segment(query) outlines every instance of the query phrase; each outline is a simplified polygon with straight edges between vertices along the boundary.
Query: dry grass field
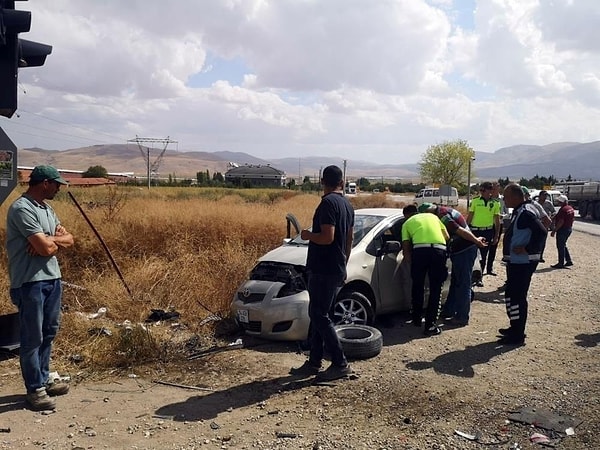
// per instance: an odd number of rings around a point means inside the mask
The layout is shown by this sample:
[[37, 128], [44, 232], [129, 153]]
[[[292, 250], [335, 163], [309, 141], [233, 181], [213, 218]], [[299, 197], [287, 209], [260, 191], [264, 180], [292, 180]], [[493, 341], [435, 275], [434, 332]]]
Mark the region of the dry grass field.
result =
[[[303, 226], [307, 226], [320, 199], [317, 193], [307, 194], [285, 190], [262, 189], [240, 190], [200, 188], [159, 188], [145, 189], [125, 187], [113, 188], [69, 189], [106, 244], [118, 266], [130, 291], [130, 296], [97, 237], [65, 190], [51, 202], [65, 227], [75, 235], [76, 245], [58, 256], [66, 284], [64, 291], [62, 327], [56, 341], [53, 360], [58, 368], [72, 372], [72, 355], [79, 355], [77, 369], [84, 367], [91, 373], [149, 363], [172, 361], [181, 356], [181, 344], [175, 336], [192, 335], [206, 344], [213, 337], [215, 322], [200, 327], [200, 322], [212, 313], [225, 318], [235, 290], [261, 255], [280, 244], [287, 231], [285, 214], [292, 212]], [[188, 333], [175, 333], [168, 327], [139, 327], [150, 314], [152, 309], [175, 310], [181, 314], [180, 323]], [[389, 201], [384, 194], [353, 198], [356, 207], [402, 206]], [[0, 279], [0, 314], [16, 311], [8, 296], [9, 284], [6, 275]], [[5, 219], [7, 208], [25, 188], [19, 186], [0, 208], [0, 213]], [[105, 319], [90, 321], [87, 316], [102, 307], [108, 308]], [[0, 239], [5, 240], [5, 224], [3, 219], [0, 228]], [[0, 263], [7, 274], [5, 251]], [[133, 330], [123, 326], [124, 321], [133, 323]], [[105, 332], [111, 333], [112, 339], [105, 339]]]

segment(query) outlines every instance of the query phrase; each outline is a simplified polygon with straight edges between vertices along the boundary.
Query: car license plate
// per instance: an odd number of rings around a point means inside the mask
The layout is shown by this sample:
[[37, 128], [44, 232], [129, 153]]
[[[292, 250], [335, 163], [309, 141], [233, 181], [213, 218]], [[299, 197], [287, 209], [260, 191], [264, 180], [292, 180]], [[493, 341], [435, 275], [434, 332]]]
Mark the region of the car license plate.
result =
[[242, 323], [249, 323], [249, 317], [248, 310], [238, 310], [237, 313], [237, 317], [239, 322]]

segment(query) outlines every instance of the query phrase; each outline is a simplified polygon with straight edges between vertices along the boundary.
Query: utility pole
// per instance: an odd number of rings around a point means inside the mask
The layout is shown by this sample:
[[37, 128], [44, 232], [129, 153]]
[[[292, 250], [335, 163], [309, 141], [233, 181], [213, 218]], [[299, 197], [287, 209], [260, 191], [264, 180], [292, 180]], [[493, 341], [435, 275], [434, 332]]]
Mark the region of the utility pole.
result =
[[346, 174], [347, 160], [344, 159], [343, 162], [343, 195], [346, 195]]
[[[147, 167], [147, 186], [150, 190], [151, 182], [151, 176], [157, 179], [159, 171], [159, 167], [161, 163], [168, 145], [171, 143], [178, 143], [172, 140], [168, 137], [166, 139], [154, 138], [141, 138], [136, 135], [136, 138], [128, 140], [127, 142], [134, 142], [137, 144], [142, 156], [145, 160]], [[162, 150], [155, 160], [151, 164], [150, 159], [150, 147], [146, 147], [144, 152], [143, 143], [150, 143], [152, 144], [156, 143], [165, 144]]]

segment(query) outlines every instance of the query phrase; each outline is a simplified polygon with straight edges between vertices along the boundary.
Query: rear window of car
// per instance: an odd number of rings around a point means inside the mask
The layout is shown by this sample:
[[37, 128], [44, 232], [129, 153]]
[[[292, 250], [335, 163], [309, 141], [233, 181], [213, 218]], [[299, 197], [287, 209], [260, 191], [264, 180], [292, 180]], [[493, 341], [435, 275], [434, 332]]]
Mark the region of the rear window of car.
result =
[[[367, 233], [381, 221], [385, 218], [385, 216], [365, 215], [355, 215], [355, 222], [353, 238], [353, 247], [357, 245]], [[308, 245], [308, 241], [301, 238], [299, 234], [289, 241], [288, 245]]]

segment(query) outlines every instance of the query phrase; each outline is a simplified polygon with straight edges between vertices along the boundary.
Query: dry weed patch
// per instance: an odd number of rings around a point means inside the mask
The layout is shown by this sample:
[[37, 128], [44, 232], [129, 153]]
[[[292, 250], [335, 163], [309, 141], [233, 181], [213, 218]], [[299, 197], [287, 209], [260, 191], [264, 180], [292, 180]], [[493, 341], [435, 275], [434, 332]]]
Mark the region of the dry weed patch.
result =
[[[190, 351], [214, 343], [214, 323], [200, 326], [201, 321], [212, 314], [226, 318], [234, 292], [260, 256], [279, 245], [286, 233], [285, 215], [290, 212], [296, 216], [303, 228], [309, 226], [320, 195], [284, 190], [239, 190], [208, 188], [113, 188], [71, 189], [72, 193], [108, 247], [130, 291], [130, 295], [93, 231], [64, 191], [52, 203], [62, 222], [75, 236], [77, 245], [59, 256], [65, 284], [63, 325], [56, 341], [54, 362], [58, 368], [71, 371], [86, 369], [87, 373], [101, 373], [108, 369], [124, 369], [148, 363], [179, 361]], [[383, 194], [351, 198], [354, 208], [373, 207], [403, 207]], [[143, 325], [153, 309], [179, 312], [179, 321]], [[8, 277], [1, 277], [0, 312], [14, 312], [8, 294]], [[9, 204], [23, 191], [21, 187], [1, 206], [4, 217]], [[98, 319], [87, 318], [100, 308], [107, 308], [106, 316]], [[5, 223], [0, 224], [0, 238], [5, 237]], [[1, 261], [6, 273], [6, 256]]]
[[[210, 314], [226, 317], [235, 290], [261, 255], [280, 244], [286, 232], [285, 213], [292, 212], [304, 226], [308, 226], [320, 196], [291, 191], [266, 189], [244, 190], [198, 188], [113, 188], [69, 189], [108, 247], [131, 292], [130, 296], [93, 231], [64, 191], [51, 202], [64, 225], [76, 238], [75, 247], [59, 255], [64, 283], [62, 328], [57, 338], [54, 353], [54, 363], [58, 369], [72, 371], [85, 369], [90, 373], [111, 368], [125, 368], [151, 362], [164, 362], [182, 357], [181, 350], [191, 338], [195, 347], [206, 345], [213, 337], [213, 329], [199, 323]], [[177, 327], [170, 323], [140, 326], [150, 314], [152, 309], [174, 310], [180, 313]], [[0, 278], [0, 312], [7, 313], [16, 310], [10, 302], [8, 276]], [[25, 188], [18, 188], [0, 208], [5, 218], [8, 206]], [[101, 307], [108, 308], [105, 317], [97, 319], [87, 318]], [[0, 225], [0, 238], [5, 239], [5, 222]], [[7, 274], [5, 251], [1, 265]]]

